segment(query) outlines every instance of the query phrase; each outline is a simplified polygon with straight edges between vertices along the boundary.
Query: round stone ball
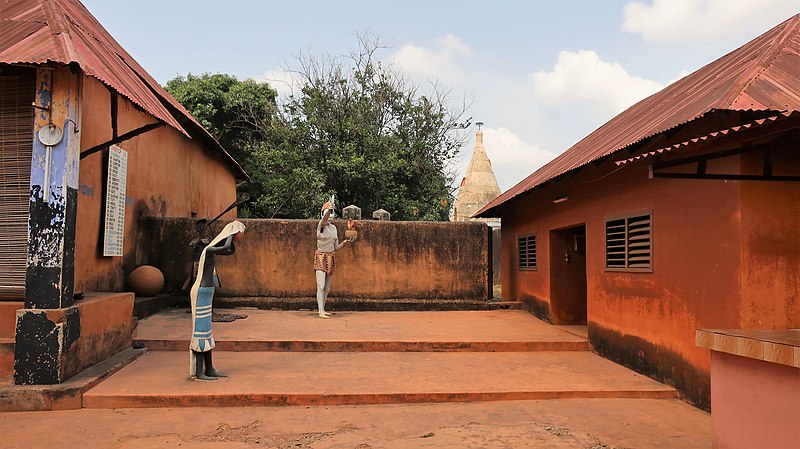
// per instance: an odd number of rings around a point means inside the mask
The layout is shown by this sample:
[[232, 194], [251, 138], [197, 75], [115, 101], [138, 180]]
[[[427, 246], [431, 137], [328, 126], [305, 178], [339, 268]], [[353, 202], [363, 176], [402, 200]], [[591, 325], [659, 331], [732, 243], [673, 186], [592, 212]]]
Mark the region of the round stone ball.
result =
[[128, 277], [128, 287], [138, 296], [148, 297], [157, 295], [162, 289], [164, 285], [164, 277], [161, 271], [155, 267], [147, 265], [143, 265], [133, 270]]

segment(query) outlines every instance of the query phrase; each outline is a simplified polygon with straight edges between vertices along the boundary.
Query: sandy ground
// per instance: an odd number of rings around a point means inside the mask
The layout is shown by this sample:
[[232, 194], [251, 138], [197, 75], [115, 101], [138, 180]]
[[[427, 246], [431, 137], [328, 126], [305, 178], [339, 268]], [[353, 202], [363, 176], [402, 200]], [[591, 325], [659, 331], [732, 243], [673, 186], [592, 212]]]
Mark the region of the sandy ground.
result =
[[558, 400], [473, 403], [307, 407], [268, 407], [83, 410], [51, 412], [0, 413], [0, 448], [116, 448], [133, 449], [177, 447], [195, 449], [273, 448], [288, 449], [466, 448], [639, 449], [657, 448], [674, 449], [710, 448], [710, 415], [678, 400], [650, 399], [558, 399]]

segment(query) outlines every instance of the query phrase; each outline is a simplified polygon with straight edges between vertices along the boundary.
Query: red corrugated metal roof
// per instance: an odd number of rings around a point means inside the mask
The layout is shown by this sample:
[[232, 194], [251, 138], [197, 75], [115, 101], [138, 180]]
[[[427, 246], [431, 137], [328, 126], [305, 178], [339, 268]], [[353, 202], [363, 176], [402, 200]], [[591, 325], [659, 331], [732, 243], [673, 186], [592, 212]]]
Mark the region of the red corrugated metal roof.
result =
[[650, 151], [645, 152], [639, 155], [615, 161], [617, 166], [665, 153], [677, 150], [685, 149], [696, 145], [741, 132], [782, 121], [788, 118], [800, 116], [800, 112], [794, 111], [788, 111], [777, 114], [777, 115], [755, 120], [751, 122], [710, 133], [665, 147]]
[[593, 132], [547, 164], [485, 206], [475, 216], [487, 217], [498, 215], [492, 209], [562, 174], [683, 124], [693, 121], [714, 110], [753, 110], [800, 111], [800, 14], [798, 14], [736, 50], [709, 64], [627, 109]]
[[242, 175], [247, 176], [240, 166], [198, 122], [116, 42], [113, 38], [78, 0], [0, 0], [0, 62], [12, 64], [17, 63], [44, 64], [48, 62], [64, 64], [76, 63], [84, 73], [99, 80], [156, 118], [188, 136], [188, 132], [179, 124], [179, 119], [183, 119], [199, 132], [227, 158]]

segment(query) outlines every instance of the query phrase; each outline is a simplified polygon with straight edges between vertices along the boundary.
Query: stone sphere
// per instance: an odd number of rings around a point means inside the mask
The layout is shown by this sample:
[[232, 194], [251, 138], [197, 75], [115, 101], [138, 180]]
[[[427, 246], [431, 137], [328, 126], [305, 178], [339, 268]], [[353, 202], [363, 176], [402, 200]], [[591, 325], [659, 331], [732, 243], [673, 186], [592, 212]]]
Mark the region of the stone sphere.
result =
[[147, 265], [143, 265], [133, 270], [128, 277], [128, 287], [134, 292], [136, 296], [142, 296], [147, 297], [156, 295], [162, 290], [165, 281], [162, 273], [158, 268]]

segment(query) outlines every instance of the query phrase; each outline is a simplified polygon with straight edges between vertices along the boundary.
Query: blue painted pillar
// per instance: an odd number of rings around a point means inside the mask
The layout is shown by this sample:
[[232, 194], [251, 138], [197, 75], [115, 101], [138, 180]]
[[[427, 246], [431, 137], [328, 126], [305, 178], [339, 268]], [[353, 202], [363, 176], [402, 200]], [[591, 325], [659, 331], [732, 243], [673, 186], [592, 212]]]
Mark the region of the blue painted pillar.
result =
[[[73, 304], [77, 194], [80, 155], [79, 134], [76, 129], [80, 119], [80, 73], [75, 73], [68, 67], [61, 67], [37, 69], [35, 122], [30, 184], [30, 212], [28, 226], [28, 258], [24, 308], [17, 312], [14, 375], [15, 384], [48, 384], [59, 383], [72, 375], [67, 369], [67, 354], [72, 344], [80, 335], [80, 315]], [[39, 140], [42, 128], [51, 128], [50, 135], [63, 133], [60, 140], [51, 137], [49, 146]]]

